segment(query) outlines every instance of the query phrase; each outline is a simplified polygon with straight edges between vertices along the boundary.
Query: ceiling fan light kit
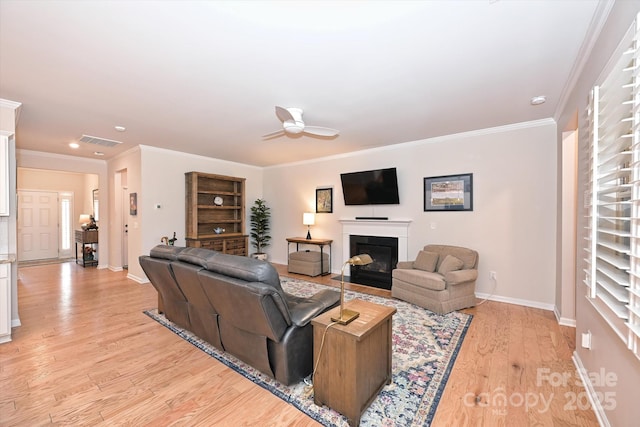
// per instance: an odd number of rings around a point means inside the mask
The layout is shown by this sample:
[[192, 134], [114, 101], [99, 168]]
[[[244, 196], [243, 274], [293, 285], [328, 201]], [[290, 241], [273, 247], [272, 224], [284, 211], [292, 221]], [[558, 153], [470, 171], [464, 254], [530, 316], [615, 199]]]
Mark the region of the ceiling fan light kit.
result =
[[298, 135], [303, 133], [307, 135], [329, 137], [334, 137], [338, 135], [339, 131], [331, 128], [316, 126], [306, 126], [302, 118], [303, 113], [302, 109], [293, 107], [287, 108], [276, 106], [275, 109], [277, 118], [282, 122], [282, 129], [263, 135], [263, 138], [275, 137], [282, 135]]

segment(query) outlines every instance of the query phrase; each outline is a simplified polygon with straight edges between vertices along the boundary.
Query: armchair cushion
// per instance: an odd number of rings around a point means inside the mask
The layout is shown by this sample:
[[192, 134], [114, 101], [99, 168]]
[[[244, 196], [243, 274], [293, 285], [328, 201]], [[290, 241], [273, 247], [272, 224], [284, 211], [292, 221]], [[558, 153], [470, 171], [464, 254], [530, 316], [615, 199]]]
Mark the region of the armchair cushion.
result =
[[398, 279], [415, 285], [419, 287], [440, 291], [445, 289], [446, 283], [443, 276], [435, 272], [431, 272], [415, 269], [394, 269], [392, 272], [393, 279]]
[[435, 272], [439, 254], [437, 253], [420, 250], [413, 264], [413, 268], [425, 271], [431, 272]]
[[460, 270], [464, 265], [463, 261], [451, 255], [446, 255], [446, 256], [441, 264], [438, 268], [438, 273], [444, 275], [449, 272], [454, 271]]

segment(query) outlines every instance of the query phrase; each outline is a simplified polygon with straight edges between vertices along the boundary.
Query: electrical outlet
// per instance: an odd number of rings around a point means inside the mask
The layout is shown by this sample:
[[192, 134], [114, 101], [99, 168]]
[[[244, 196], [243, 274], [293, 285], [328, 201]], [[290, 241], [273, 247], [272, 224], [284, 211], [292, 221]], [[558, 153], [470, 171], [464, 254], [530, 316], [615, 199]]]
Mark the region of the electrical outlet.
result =
[[490, 271], [490, 279], [497, 280], [497, 276], [495, 271]]

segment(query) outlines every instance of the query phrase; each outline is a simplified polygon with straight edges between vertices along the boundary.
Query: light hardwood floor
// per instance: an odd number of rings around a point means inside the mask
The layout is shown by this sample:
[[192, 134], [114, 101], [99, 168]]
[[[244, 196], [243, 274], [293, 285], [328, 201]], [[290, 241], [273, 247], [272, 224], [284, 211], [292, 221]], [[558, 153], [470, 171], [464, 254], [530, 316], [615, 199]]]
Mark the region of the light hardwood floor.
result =
[[[88, 425], [287, 426], [314, 426], [318, 423], [181, 339], [143, 314], [142, 310], [156, 307], [156, 292], [150, 284], [139, 284], [126, 278], [126, 272], [114, 272], [65, 264], [19, 267], [19, 303], [22, 326], [13, 329], [13, 342], [0, 345], [0, 426], [36, 426], [53, 424]], [[487, 302], [467, 311], [475, 316], [442, 397], [432, 426], [597, 426], [595, 415], [585, 404], [584, 390], [578, 381], [570, 356], [575, 345], [573, 328], [559, 327], [551, 312], [494, 302]], [[340, 284], [326, 276], [315, 281], [336, 286]], [[358, 285], [346, 285], [359, 291], [369, 289]], [[277, 266], [281, 275], [286, 275], [286, 266]], [[389, 291], [375, 290], [377, 294], [389, 296]], [[558, 381], [561, 374], [568, 381]], [[308, 280], [306, 276], [290, 275]]]

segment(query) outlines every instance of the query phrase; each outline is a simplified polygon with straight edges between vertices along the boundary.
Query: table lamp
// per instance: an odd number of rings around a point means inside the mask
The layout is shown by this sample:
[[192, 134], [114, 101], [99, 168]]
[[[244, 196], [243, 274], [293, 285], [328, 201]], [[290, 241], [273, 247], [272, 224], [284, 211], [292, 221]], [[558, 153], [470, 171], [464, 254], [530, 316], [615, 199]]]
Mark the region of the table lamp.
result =
[[86, 229], [87, 225], [91, 222], [91, 218], [89, 214], [81, 214], [79, 218], [79, 223], [81, 227], [83, 230]]
[[340, 324], [345, 325], [356, 319], [360, 314], [354, 310], [344, 309], [344, 293], [345, 289], [344, 278], [344, 270], [347, 265], [356, 266], [360, 266], [369, 264], [373, 262], [373, 260], [369, 254], [361, 254], [352, 257], [343, 264], [341, 274], [341, 285], [340, 308], [339, 317], [332, 317], [331, 320]]
[[314, 225], [315, 221], [315, 217], [314, 213], [310, 213], [306, 212], [308, 213], [303, 213], [303, 225], [307, 225], [308, 227], [308, 232], [306, 238], [307, 240], [311, 240], [310, 229], [310, 225]]

